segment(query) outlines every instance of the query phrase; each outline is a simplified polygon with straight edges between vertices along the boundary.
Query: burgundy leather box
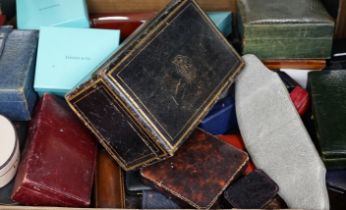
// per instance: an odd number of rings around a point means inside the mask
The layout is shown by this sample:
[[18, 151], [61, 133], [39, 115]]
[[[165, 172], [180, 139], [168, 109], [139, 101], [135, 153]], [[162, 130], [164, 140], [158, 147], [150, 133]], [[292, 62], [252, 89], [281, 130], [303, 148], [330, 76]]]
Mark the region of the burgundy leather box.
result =
[[0, 26], [5, 24], [6, 20], [6, 17], [5, 16], [0, 14]]
[[290, 94], [291, 101], [292, 101], [296, 109], [300, 116], [304, 116], [307, 111], [309, 107], [309, 93], [303, 88], [294, 80], [286, 73], [282, 71], [278, 71], [278, 73], [281, 79], [284, 83]]
[[130, 35], [139, 27], [144, 23], [149, 20], [153, 18], [155, 16], [156, 12], [146, 12], [144, 13], [129, 13], [107, 14], [92, 14], [90, 18], [91, 19], [91, 23], [93, 28], [115, 29], [117, 29], [121, 31], [121, 40], [124, 40]]
[[35, 115], [29, 127], [27, 143], [21, 164], [20, 165], [12, 194], [12, 199], [22, 204], [29, 205], [52, 206], [85, 207], [89, 205], [95, 169], [97, 149], [96, 144], [93, 137], [88, 130], [84, 127], [70, 110], [63, 100], [51, 95], [45, 94], [36, 107]]

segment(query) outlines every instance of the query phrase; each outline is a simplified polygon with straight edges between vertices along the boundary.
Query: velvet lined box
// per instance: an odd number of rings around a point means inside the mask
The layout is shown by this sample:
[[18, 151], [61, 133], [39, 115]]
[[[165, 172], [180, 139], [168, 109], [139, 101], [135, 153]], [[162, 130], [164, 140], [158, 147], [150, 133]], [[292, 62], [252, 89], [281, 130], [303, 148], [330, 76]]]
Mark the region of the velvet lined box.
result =
[[63, 100], [51, 95], [44, 95], [40, 101], [36, 108], [34, 119], [31, 121], [24, 155], [18, 170], [12, 195], [12, 199], [22, 204], [37, 206], [50, 206], [85, 207], [90, 205], [91, 191], [93, 183], [95, 170], [97, 149], [95, 140], [91, 133], [86, 129], [74, 115]]
[[17, 21], [17, 25], [19, 29], [34, 29], [38, 30], [43, 26], [59, 26], [81, 28], [88, 28], [89, 26], [88, 12], [85, 0], [23, 0], [16, 0]]
[[73, 110], [98, 138], [100, 142], [119, 164], [125, 170], [135, 169], [161, 160], [173, 155], [180, 146], [194, 130], [223, 92], [230, 87], [243, 64], [242, 60], [232, 47], [208, 17], [193, 0], [173, 1], [158, 15], [144, 26], [130, 39], [106, 62], [98, 69], [91, 79], [75, 89], [65, 97]]
[[0, 114], [1, 114], [12, 120], [25, 121], [30, 120], [32, 111], [36, 102], [37, 96], [33, 88], [33, 80], [35, 68], [36, 52], [37, 51], [38, 35], [35, 31], [14, 30], [10, 27], [0, 27], [0, 78], [1, 76], [0, 85]]

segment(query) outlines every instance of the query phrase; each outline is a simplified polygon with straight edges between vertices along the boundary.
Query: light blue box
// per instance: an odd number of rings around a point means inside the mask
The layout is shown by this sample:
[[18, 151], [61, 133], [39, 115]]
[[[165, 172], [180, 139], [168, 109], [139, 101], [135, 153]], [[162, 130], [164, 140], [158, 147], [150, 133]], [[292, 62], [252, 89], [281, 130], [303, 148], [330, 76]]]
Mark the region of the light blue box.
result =
[[63, 96], [82, 80], [92, 74], [94, 69], [97, 67], [116, 51], [119, 45], [120, 35], [120, 30], [88, 29], [66, 28], [58, 27], [42, 27], [40, 30], [40, 37], [39, 41], [34, 84], [34, 88], [41, 96], [46, 92], [62, 96]]
[[225, 11], [222, 11], [218, 12], [209, 12], [207, 13], [208, 15], [225, 37], [229, 36], [232, 32], [232, 13], [230, 12]]
[[85, 0], [16, 0], [17, 16], [17, 25], [19, 29], [38, 29], [43, 26], [59, 26], [68, 27], [87, 28], [90, 26], [89, 21], [87, 8]]

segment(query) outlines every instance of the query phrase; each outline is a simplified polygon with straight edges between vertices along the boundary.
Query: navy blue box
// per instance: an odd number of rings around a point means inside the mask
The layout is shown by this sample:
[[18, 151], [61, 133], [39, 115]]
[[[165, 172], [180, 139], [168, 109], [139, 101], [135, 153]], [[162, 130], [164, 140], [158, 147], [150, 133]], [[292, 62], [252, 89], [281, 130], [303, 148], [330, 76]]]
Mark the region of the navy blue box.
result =
[[0, 102], [0, 113], [12, 120], [21, 121], [27, 121], [31, 119], [31, 113], [36, 102], [37, 96], [33, 88], [33, 82], [35, 66], [37, 46], [38, 42], [38, 32], [34, 31], [29, 31], [13, 30], [7, 27], [2, 27], [0, 30]]
[[342, 210], [346, 209], [346, 170], [328, 170], [327, 172], [326, 179], [329, 196], [331, 207], [331, 209], [336, 210]]
[[236, 117], [235, 106], [234, 96], [231, 95], [218, 101], [207, 115], [200, 124], [199, 127], [208, 132], [214, 135], [218, 135], [227, 133], [232, 132], [236, 132], [238, 129], [238, 125]]

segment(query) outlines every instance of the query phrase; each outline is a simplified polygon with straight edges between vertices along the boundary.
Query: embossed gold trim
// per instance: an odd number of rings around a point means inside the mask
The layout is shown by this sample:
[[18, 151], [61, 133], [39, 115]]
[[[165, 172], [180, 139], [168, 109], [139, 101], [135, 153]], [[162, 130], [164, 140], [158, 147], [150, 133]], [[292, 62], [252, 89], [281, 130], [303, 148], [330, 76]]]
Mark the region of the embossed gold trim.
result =
[[[155, 117], [141, 101], [131, 89], [126, 84], [119, 75], [121, 71], [125, 69], [127, 65], [121, 69], [117, 68], [126, 61], [133, 55], [127, 55], [112, 68], [106, 75], [114, 82], [116, 87], [120, 89], [130, 102], [131, 106], [133, 106], [145, 120], [156, 132], [161, 138], [172, 150], [170, 153], [174, 152], [180, 144], [186, 137], [188, 133], [192, 132], [191, 129], [200, 121], [203, 116], [207, 114], [207, 110], [209, 110], [210, 106], [214, 104], [219, 96], [226, 88], [230, 86], [233, 79], [239, 72], [244, 65], [241, 58], [230, 45], [228, 42], [215, 26], [213, 22], [202, 12], [200, 7], [193, 1], [190, 2], [184, 1], [189, 3], [190, 5], [186, 6], [186, 8], [191, 5], [196, 8], [197, 12], [199, 12], [206, 23], [210, 25], [215, 34], [219, 35], [220, 41], [224, 42], [227, 47], [238, 59], [240, 63], [235, 63], [235, 65], [239, 64], [239, 67], [227, 76], [219, 90], [214, 94], [212, 93], [206, 103], [202, 104], [203, 105], [208, 108], [199, 113], [197, 112], [194, 113], [190, 120], [188, 120], [182, 128], [174, 138], [163, 128]], [[147, 34], [155, 34], [155, 37], [152, 37], [148, 35], [133, 47], [137, 51], [136, 54], [137, 56], [143, 49], [151, 43], [144, 44], [148, 39], [154, 40], [166, 26], [158, 33], [157, 33], [165, 23], [163, 22], [155, 27], [152, 31]], [[127, 92], [112, 75], [117, 70], [117, 77], [123, 84], [127, 86], [128, 90]], [[181, 4], [173, 10], [172, 14], [164, 18], [167, 19], [176, 14], [173, 12], [178, 10], [186, 4]], [[167, 137], [173, 140], [178, 136], [180, 137], [173, 146], [167, 139]], [[128, 92], [132, 93], [132, 94], [137, 100], [141, 105], [141, 108], [146, 109], [146, 114], [135, 101], [134, 99]], [[125, 109], [129, 111], [130, 116], [134, 114], [127, 108]], [[162, 130], [160, 131], [157, 126], [159, 126]], [[143, 46], [145, 47], [141, 49], [138, 49]], [[156, 121], [155, 125], [152, 120]], [[166, 133], [165, 137], [162, 132]], [[135, 56], [130, 60], [133, 60], [136, 56]], [[149, 131], [145, 130], [146, 134]], [[233, 65], [231, 69], [235, 68]], [[188, 123], [190, 126], [186, 127]], [[125, 106], [124, 102], [121, 103]], [[212, 94], [215, 97], [211, 97]], [[120, 98], [119, 101], [123, 101]], [[151, 116], [151, 119], [147, 116]], [[182, 10], [180, 13], [184, 11]], [[181, 132], [185, 130], [185, 132]], [[196, 119], [193, 121], [191, 120]], [[158, 140], [155, 141], [159, 142]]]
[[[98, 132], [92, 125], [92, 124], [84, 114], [78, 109], [74, 105], [84, 98], [91, 94], [97, 90], [92, 86], [96, 86], [101, 84], [105, 90], [109, 93], [111, 93], [106, 83], [100, 78], [98, 78], [88, 84], [81, 90], [75, 95], [69, 97], [65, 97], [68, 104], [73, 111], [94, 134], [96, 135], [100, 142], [106, 150], [117, 162], [122, 168], [126, 170], [130, 170], [134, 169], [151, 162], [162, 158], [168, 154], [161, 148], [156, 148], [158, 153], [160, 150], [162, 153], [161, 155], [157, 155], [157, 153], [153, 151], [151, 147], [148, 146], [148, 144], [141, 139], [145, 144], [153, 153], [142, 157], [131, 162], [136, 162], [141, 159], [153, 155], [154, 157], [141, 162], [137, 164], [131, 165], [125, 161], [121, 157], [116, 151], [111, 149], [111, 146], [107, 142], [103, 136], [103, 135]], [[79, 98], [76, 98], [86, 92], [86, 94]], [[93, 91], [87, 92], [89, 89], [92, 89]], [[77, 99], [77, 100], [72, 103], [71, 101]], [[155, 147], [159, 145], [153, 144]], [[112, 101], [116, 104], [115, 100]], [[109, 94], [112, 95], [114, 94]]]

